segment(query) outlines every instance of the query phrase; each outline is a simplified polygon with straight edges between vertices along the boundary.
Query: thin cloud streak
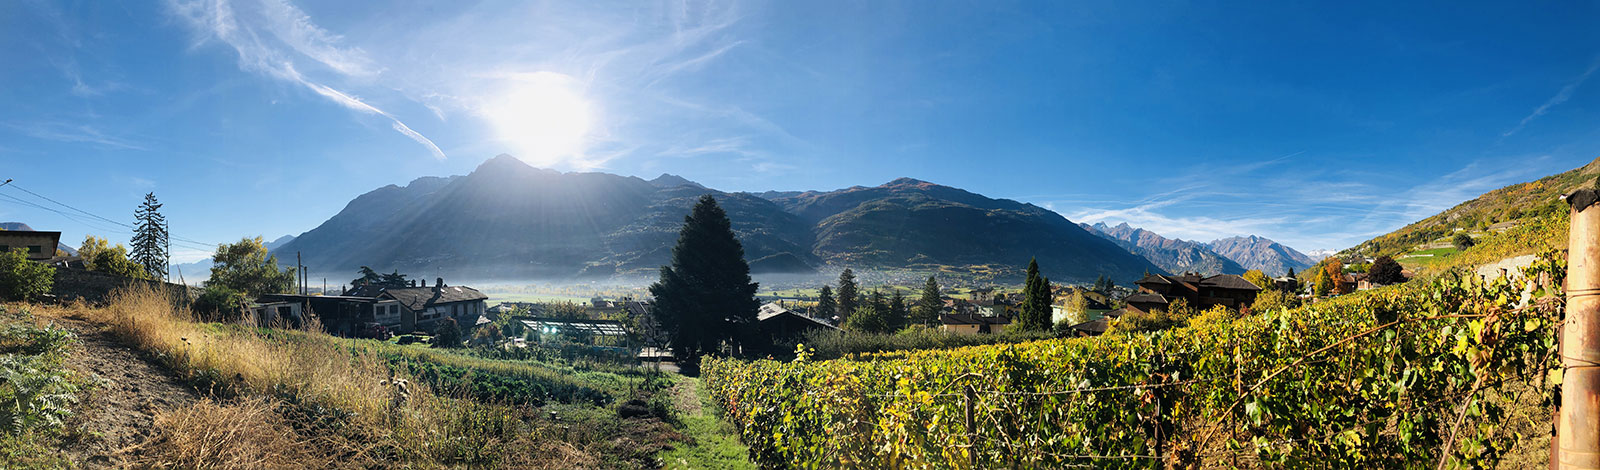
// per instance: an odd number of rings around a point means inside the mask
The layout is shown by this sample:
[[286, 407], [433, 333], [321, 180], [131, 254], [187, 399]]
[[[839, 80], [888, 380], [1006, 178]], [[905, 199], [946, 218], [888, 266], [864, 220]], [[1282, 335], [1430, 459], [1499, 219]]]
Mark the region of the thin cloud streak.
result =
[[1535, 119], [1543, 115], [1551, 108], [1568, 101], [1577, 89], [1593, 75], [1600, 66], [1600, 60], [1596, 60], [1575, 80], [1564, 87], [1555, 95], [1538, 107], [1534, 111], [1524, 118], [1513, 128], [1503, 133], [1501, 137], [1508, 137], [1520, 131]]
[[5, 126], [28, 136], [40, 139], [73, 143], [87, 143], [99, 145], [105, 147], [132, 150], [149, 150], [145, 145], [128, 139], [107, 135], [90, 125], [71, 124], [59, 122], [28, 122], [26, 123], [6, 123]]
[[342, 49], [336, 45], [342, 38], [317, 27], [306, 14], [287, 2], [278, 0], [263, 0], [258, 4], [262, 9], [257, 24], [240, 19], [233, 7], [233, 3], [226, 0], [203, 0], [190, 2], [170, 0], [168, 9], [189, 24], [202, 37], [200, 43], [214, 39], [233, 48], [238, 55], [241, 69], [262, 73], [277, 79], [301, 85], [315, 93], [349, 109], [386, 118], [397, 132], [423, 145], [437, 160], [448, 158], [438, 146], [393, 115], [351, 95], [308, 78], [297, 69], [292, 56], [263, 39], [263, 33], [270, 35], [293, 51], [344, 75], [371, 76], [377, 73], [361, 49]]
[[[1150, 182], [1150, 187], [1176, 188], [1132, 201], [1108, 201], [1096, 198], [1074, 198], [1070, 195], [1040, 196], [1027, 199], [1045, 199], [1052, 209], [1077, 222], [1127, 223], [1170, 237], [1205, 241], [1229, 236], [1260, 235], [1305, 250], [1345, 248], [1437, 213], [1499, 187], [1536, 178], [1548, 170], [1552, 159], [1546, 155], [1480, 159], [1435, 179], [1406, 187], [1384, 182], [1399, 179], [1361, 176], [1362, 180], [1340, 180], [1344, 177], [1326, 172], [1271, 171], [1271, 164], [1247, 164], [1228, 169], [1202, 169]], [[1053, 209], [1068, 204], [1091, 207], [1074, 210]], [[1244, 214], [1236, 217], [1195, 215], [1191, 214]], [[1233, 208], [1221, 212], [1218, 207]], [[1239, 184], [1249, 181], [1255, 186]]]

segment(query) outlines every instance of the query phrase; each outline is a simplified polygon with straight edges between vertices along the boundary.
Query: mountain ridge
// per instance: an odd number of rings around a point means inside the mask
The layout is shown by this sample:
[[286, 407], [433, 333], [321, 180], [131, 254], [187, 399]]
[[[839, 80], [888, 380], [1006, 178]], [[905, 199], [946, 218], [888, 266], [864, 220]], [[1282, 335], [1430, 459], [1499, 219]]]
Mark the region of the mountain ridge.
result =
[[1205, 243], [1165, 237], [1145, 229], [1132, 227], [1125, 222], [1113, 227], [1101, 222], [1091, 225], [1083, 223], [1078, 224], [1093, 233], [1112, 241], [1127, 250], [1141, 256], [1167, 271], [1172, 273], [1193, 272], [1204, 274], [1242, 274], [1247, 270], [1235, 261], [1215, 252]]
[[1316, 260], [1292, 248], [1267, 238], [1254, 235], [1229, 237], [1211, 241], [1205, 244], [1215, 252], [1236, 262], [1247, 269], [1260, 270], [1271, 276], [1285, 275], [1289, 270], [1302, 271], [1316, 264]]
[[987, 197], [961, 189], [903, 177], [875, 187], [858, 186], [832, 191], [733, 193], [714, 190], [669, 173], [651, 180], [605, 173], [562, 172], [535, 168], [507, 155], [499, 155], [463, 176], [417, 178], [405, 186], [387, 185], [354, 198], [338, 214], [278, 248], [280, 252], [300, 251], [311, 269], [326, 272], [353, 270], [357, 266], [460, 278], [596, 278], [620, 275], [647, 275], [670, 260], [670, 250], [684, 216], [700, 196], [713, 195], [728, 213], [754, 272], [807, 272], [830, 265], [864, 268], [911, 268], [988, 267], [1019, 272], [1031, 257], [1038, 257], [1048, 274], [1062, 280], [1091, 280], [1102, 273], [1124, 282], [1160, 268], [1102, 238], [1093, 235], [1056, 213], [1028, 203]]

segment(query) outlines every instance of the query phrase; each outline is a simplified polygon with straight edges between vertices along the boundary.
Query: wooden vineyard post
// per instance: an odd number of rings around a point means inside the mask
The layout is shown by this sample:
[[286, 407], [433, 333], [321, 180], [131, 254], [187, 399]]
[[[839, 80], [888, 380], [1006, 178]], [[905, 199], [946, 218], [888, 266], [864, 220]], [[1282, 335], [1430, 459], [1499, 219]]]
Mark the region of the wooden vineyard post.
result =
[[1600, 340], [1600, 209], [1589, 210], [1600, 197], [1595, 189], [1580, 189], [1564, 197], [1571, 206], [1565, 318], [1560, 329], [1559, 350], [1563, 372], [1556, 436], [1552, 443], [1561, 469], [1600, 469]]
[[977, 469], [978, 465], [975, 418], [975, 413], [974, 408], [976, 395], [975, 391], [971, 385], [964, 385], [964, 422], [968, 435], [968, 452], [970, 468]]

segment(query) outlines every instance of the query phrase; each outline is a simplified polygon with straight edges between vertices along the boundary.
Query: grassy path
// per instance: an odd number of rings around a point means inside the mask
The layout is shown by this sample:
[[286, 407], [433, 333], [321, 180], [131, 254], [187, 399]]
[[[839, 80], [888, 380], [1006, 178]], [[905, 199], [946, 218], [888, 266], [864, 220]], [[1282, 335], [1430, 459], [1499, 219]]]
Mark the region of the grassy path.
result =
[[662, 453], [658, 457], [665, 469], [753, 469], [758, 468], [748, 460], [748, 448], [739, 441], [735, 429], [722, 420], [717, 409], [703, 390], [699, 378], [681, 377], [671, 390], [673, 401], [683, 425], [681, 431], [689, 438], [689, 442]]

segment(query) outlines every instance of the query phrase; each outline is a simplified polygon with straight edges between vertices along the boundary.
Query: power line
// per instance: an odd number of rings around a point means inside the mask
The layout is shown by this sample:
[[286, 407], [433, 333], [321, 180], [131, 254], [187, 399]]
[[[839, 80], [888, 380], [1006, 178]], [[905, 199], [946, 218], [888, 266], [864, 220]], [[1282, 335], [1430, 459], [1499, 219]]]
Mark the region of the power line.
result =
[[[132, 225], [110, 219], [64, 203], [21, 187], [15, 184], [6, 185], [28, 194], [99, 220], [132, 230], [137, 229]], [[167, 235], [169, 239], [194, 245], [186, 248], [208, 250], [214, 250], [217, 245], [176, 236], [169, 231]], [[30, 203], [35, 207], [51, 211], [70, 218], [68, 214], [39, 205]], [[21, 202], [27, 202], [16, 198], [10, 197]]]
[[[127, 234], [132, 235], [131, 231], [123, 230], [116, 228], [110, 228], [102, 225], [97, 221], [25, 200], [6, 194], [0, 194], [0, 198], [22, 205], [35, 208], [53, 213], [101, 232], [106, 233]], [[180, 240], [180, 241], [173, 243], [181, 248], [200, 250], [214, 250], [214, 247]]]

